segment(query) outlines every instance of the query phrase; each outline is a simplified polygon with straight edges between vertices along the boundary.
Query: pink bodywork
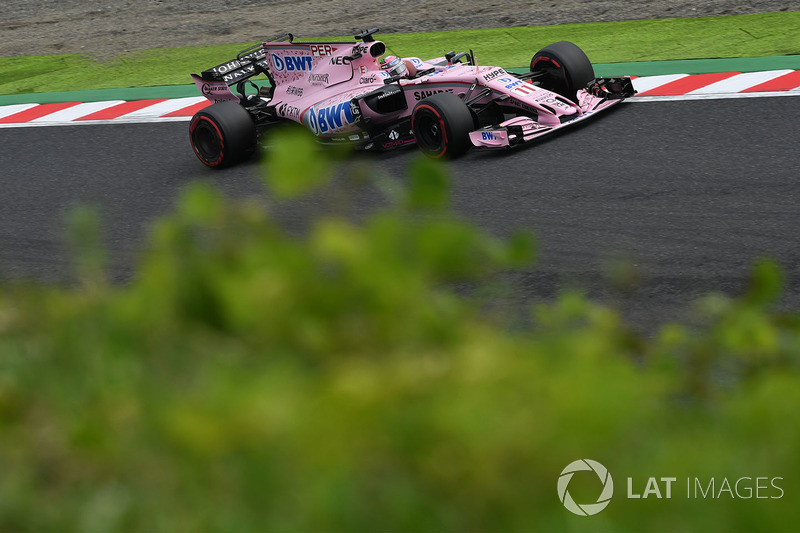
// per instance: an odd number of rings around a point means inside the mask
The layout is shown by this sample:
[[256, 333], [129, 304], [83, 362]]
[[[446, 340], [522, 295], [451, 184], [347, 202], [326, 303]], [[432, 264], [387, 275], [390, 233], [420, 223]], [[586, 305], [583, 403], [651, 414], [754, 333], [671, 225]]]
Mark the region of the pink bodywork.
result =
[[[446, 92], [472, 97], [487, 89], [492, 90], [473, 103], [478, 105], [502, 98], [504, 106], [535, 113], [538, 119], [519, 116], [494, 126], [473, 131], [469, 136], [474, 146], [499, 148], [510, 145], [510, 135], [518, 135], [521, 128], [523, 141], [527, 141], [586, 118], [619, 102], [594, 96], [583, 89], [579, 91], [577, 102], [518, 79], [500, 67], [449, 64], [444, 57], [424, 61], [415, 57], [402, 58], [412, 75], [432, 69], [431, 73], [416, 77], [400, 79], [407, 105], [405, 109], [390, 114], [373, 112], [368, 106], [352, 106], [350, 102], [387, 85], [385, 81], [389, 74], [381, 70], [378, 59], [386, 50], [381, 41], [372, 42], [312, 43], [267, 42], [262, 45], [275, 85], [270, 104], [275, 105], [278, 116], [303, 124], [320, 137], [357, 140], [364, 134], [360, 122], [364, 120], [380, 123], [389, 123], [410, 115], [419, 101], [435, 93]], [[193, 76], [200, 91], [211, 101], [238, 100], [224, 81], [212, 82]], [[515, 133], [509, 132], [508, 127], [514, 127]]]

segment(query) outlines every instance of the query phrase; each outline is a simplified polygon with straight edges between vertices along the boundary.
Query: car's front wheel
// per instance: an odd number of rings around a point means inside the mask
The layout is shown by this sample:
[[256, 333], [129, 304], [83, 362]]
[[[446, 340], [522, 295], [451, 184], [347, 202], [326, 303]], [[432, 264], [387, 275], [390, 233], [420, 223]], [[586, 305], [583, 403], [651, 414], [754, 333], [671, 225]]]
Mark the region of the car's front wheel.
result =
[[538, 72], [541, 76], [541, 87], [561, 95], [573, 101], [577, 101], [577, 91], [584, 88], [595, 76], [592, 64], [581, 48], [571, 42], [561, 41], [552, 44], [542, 49], [533, 56], [530, 66], [531, 72]]
[[474, 116], [466, 104], [455, 94], [443, 92], [428, 97], [420, 101], [415, 107], [412, 113], [412, 130], [419, 148], [428, 156], [434, 158], [462, 156], [472, 145], [468, 134], [476, 128]]
[[190, 122], [190, 142], [197, 157], [206, 165], [213, 168], [220, 168], [234, 165], [245, 160], [252, 155], [256, 148], [257, 142], [257, 134], [255, 124], [250, 114], [239, 103], [232, 101], [226, 101], [213, 104], [196, 113]]

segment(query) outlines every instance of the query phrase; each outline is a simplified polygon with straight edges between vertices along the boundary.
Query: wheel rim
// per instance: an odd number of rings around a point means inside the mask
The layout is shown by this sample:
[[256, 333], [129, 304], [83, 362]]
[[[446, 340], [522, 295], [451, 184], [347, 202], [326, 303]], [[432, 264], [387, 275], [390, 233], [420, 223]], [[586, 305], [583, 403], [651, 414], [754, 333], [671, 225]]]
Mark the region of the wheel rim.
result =
[[219, 130], [210, 120], [205, 117], [200, 117], [192, 127], [191, 134], [192, 145], [196, 153], [203, 162], [212, 166], [218, 165], [222, 158], [222, 154], [223, 146]]
[[205, 159], [212, 161], [217, 158], [220, 150], [220, 145], [219, 140], [212, 129], [206, 124], [202, 124], [195, 130], [194, 140], [195, 144]]
[[444, 138], [439, 118], [424, 110], [416, 119], [417, 125], [415, 133], [417, 137], [417, 141], [423, 148], [437, 153], [442, 151], [444, 144]]

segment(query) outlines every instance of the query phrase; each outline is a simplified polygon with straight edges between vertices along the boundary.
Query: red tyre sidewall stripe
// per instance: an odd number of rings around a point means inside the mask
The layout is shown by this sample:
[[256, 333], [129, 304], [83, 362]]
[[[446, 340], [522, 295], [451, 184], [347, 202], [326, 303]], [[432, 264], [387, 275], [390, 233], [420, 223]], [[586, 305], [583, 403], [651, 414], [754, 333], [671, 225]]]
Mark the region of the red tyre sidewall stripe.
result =
[[542, 56], [532, 60], [530, 67], [530, 70], [533, 70], [533, 67], [538, 63], [542, 61], [547, 62], [552, 64], [557, 68], [561, 68], [561, 66], [558, 62], [551, 58], [546, 56]]

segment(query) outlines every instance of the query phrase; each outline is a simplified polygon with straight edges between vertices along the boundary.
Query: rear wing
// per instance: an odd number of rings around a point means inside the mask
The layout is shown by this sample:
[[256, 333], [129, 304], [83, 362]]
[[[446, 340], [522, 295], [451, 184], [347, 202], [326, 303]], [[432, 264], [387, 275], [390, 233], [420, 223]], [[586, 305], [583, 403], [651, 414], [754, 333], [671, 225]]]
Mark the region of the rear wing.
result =
[[238, 53], [236, 58], [211, 68], [203, 71], [200, 77], [208, 81], [221, 81], [231, 86], [261, 73], [269, 74], [269, 66], [266, 60], [266, 50], [259, 44]]
[[215, 101], [240, 99], [231, 92], [230, 87], [235, 85], [241, 98], [245, 96], [244, 82], [259, 74], [264, 74], [269, 80], [271, 85], [275, 87], [275, 81], [272, 76], [266, 56], [267, 53], [263, 43], [281, 41], [292, 43], [294, 36], [290, 33], [285, 33], [253, 46], [239, 52], [236, 58], [203, 71], [199, 75], [195, 74], [191, 75], [202, 94], [211, 100]]

